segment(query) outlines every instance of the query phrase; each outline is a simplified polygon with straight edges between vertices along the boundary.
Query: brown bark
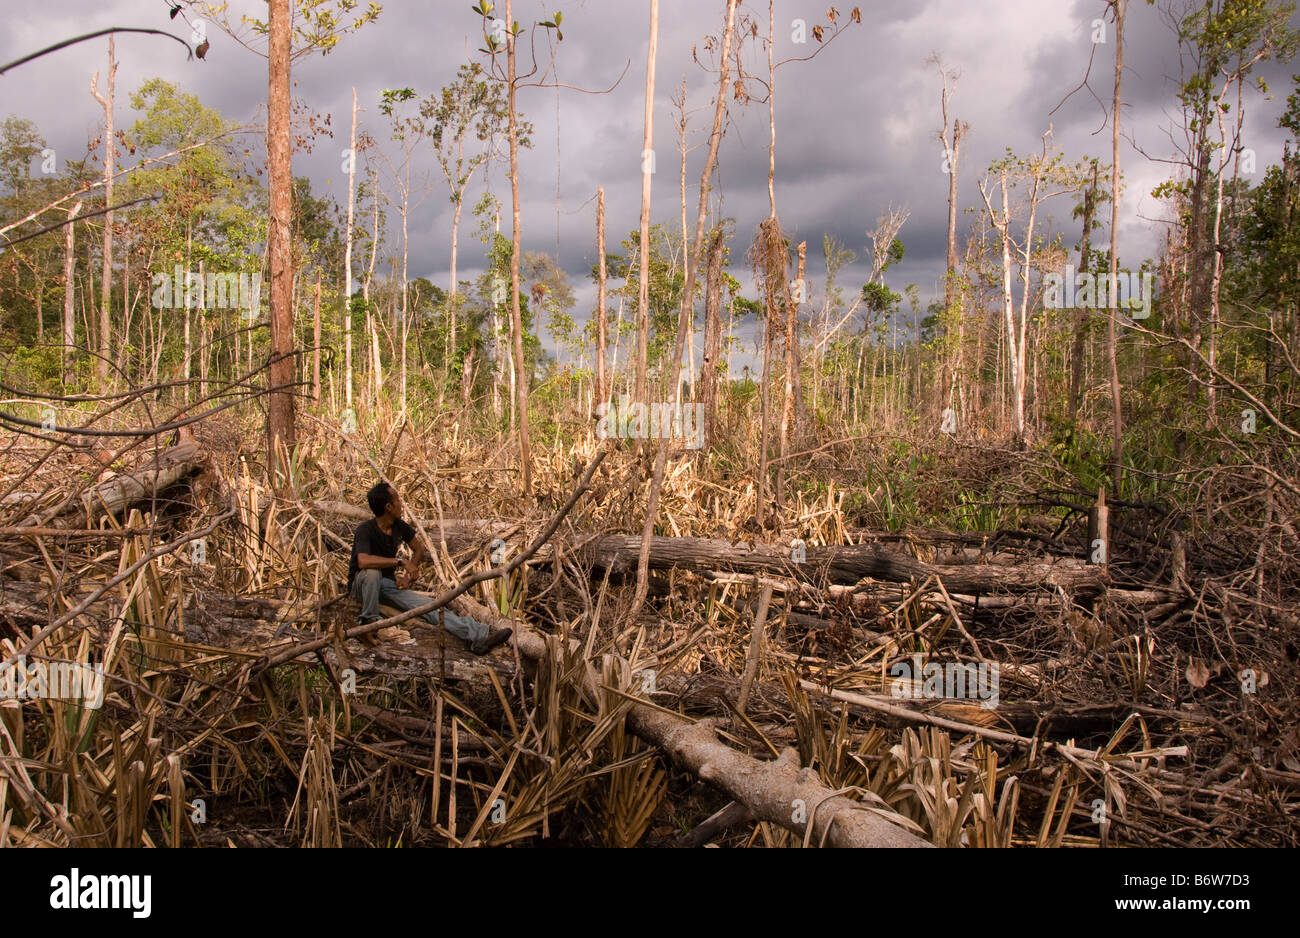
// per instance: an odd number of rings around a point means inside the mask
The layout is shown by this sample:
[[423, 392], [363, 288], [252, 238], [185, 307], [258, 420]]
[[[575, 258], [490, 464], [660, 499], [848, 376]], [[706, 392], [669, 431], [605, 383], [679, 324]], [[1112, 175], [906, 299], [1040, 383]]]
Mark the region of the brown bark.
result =
[[268, 476], [278, 488], [276, 469], [281, 445], [291, 450], [295, 442], [295, 408], [292, 387], [295, 382], [295, 371], [292, 295], [293, 267], [290, 238], [291, 209], [290, 56], [292, 29], [290, 0], [269, 0], [268, 100], [267, 148], [269, 168], [270, 222], [268, 240], [271, 319], [271, 352], [267, 430]]
[[319, 404], [321, 394], [321, 348], [322, 334], [321, 311], [321, 274], [318, 269], [315, 285], [313, 319], [313, 371], [312, 390], [313, 400]]
[[65, 386], [71, 387], [75, 377], [75, 358], [74, 354], [75, 332], [75, 285], [74, 272], [75, 268], [74, 219], [79, 213], [83, 203], [79, 199], [69, 211], [69, 222], [65, 227], [64, 263], [63, 268], [64, 292], [63, 315], [63, 344], [62, 353], [63, 379]]
[[520, 227], [520, 200], [518, 178], [519, 125], [516, 104], [517, 79], [516, 38], [513, 31], [512, 0], [506, 0], [508, 82], [509, 147], [512, 206], [511, 303], [512, 338], [515, 367], [515, 401], [518, 424], [522, 492], [527, 497], [531, 491], [531, 461], [527, 404], [531, 381], [525, 367], [525, 361], [519, 291], [520, 287], [521, 232]]
[[[650, 537], [646, 562], [655, 569], [679, 568], [780, 574], [803, 580], [826, 579], [833, 583], [854, 584], [865, 577], [900, 582], [937, 576], [950, 592], [979, 594], [994, 592], [1023, 592], [1056, 587], [1081, 593], [1098, 593], [1107, 586], [1104, 572], [1075, 559], [1032, 561], [1015, 565], [987, 564], [931, 564], [919, 560], [901, 550], [878, 544], [808, 547], [806, 563], [794, 565], [785, 549], [771, 546], [757, 546], [718, 539]], [[642, 537], [610, 534], [590, 542], [580, 550], [581, 557], [595, 567], [619, 573], [631, 572], [642, 553]]]
[[597, 405], [608, 400], [610, 391], [606, 371], [607, 324], [606, 294], [607, 272], [605, 241], [605, 211], [604, 190], [601, 186], [598, 190], [597, 219], [597, 244], [599, 271], [596, 319], [597, 329], [595, 363], [595, 383], [593, 402]]
[[1123, 463], [1123, 447], [1122, 443], [1123, 417], [1118, 361], [1116, 320], [1118, 315], [1116, 284], [1118, 271], [1118, 229], [1120, 193], [1120, 115], [1122, 100], [1123, 49], [1123, 32], [1128, 0], [1112, 0], [1115, 9], [1116, 29], [1116, 51], [1112, 113], [1112, 154], [1110, 256], [1108, 300], [1109, 310], [1107, 336], [1107, 355], [1109, 363], [1112, 406], [1112, 489], [1116, 495], [1120, 494]]
[[[1069, 411], [1071, 424], [1077, 424], [1083, 378], [1085, 349], [1089, 320], [1089, 309], [1081, 305], [1077, 315], [1075, 334], [1072, 352], [1069, 397]], [[1094, 163], [1092, 184], [1085, 191], [1083, 210], [1083, 228], [1080, 255], [1079, 274], [1088, 272], [1092, 228], [1096, 205], [1098, 178], [1098, 167]]]
[[699, 397], [704, 409], [705, 433], [705, 447], [711, 446], [714, 437], [717, 411], [717, 364], [721, 349], [721, 325], [720, 320], [722, 285], [722, 265], [724, 250], [724, 232], [720, 226], [714, 233], [708, 245], [706, 265], [705, 310], [705, 329], [700, 392]]

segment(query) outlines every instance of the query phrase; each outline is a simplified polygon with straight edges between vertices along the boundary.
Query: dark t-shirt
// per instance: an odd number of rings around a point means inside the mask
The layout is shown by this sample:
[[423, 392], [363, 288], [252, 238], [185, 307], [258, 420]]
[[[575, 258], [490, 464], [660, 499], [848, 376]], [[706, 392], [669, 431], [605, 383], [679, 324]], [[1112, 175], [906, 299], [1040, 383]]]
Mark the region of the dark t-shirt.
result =
[[[356, 529], [350, 560], [347, 585], [350, 591], [354, 578], [359, 570], [358, 555], [362, 553], [389, 558], [396, 558], [399, 544], [403, 542], [408, 543], [414, 538], [417, 532], [403, 520], [396, 520], [390, 535], [385, 535], [378, 525], [377, 520], [373, 518], [360, 524]], [[393, 568], [381, 570], [383, 576], [393, 580]]]

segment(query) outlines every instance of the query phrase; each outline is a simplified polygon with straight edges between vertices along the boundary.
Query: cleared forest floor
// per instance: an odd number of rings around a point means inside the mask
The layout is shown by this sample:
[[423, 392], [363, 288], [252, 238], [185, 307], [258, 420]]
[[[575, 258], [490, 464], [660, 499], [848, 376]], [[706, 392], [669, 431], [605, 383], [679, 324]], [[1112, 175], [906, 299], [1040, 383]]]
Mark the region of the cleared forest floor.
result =
[[[310, 417], [283, 491], [265, 486], [251, 428], [220, 414], [171, 439], [148, 439], [106, 468], [77, 440], [18, 439], [0, 461], [0, 631], [4, 657], [103, 664], [108, 681], [101, 709], [57, 699], [0, 700], [0, 839], [16, 845], [675, 845], [778, 846], [922, 841], [942, 846], [1296, 845], [1298, 798], [1296, 554], [1276, 525], [1232, 524], [1192, 503], [1110, 501], [1107, 563], [1092, 563], [1087, 517], [1096, 500], [1045, 454], [953, 440], [859, 439], [810, 447], [769, 527], [757, 526], [754, 482], [738, 438], [670, 458], [652, 550], [649, 601], [629, 620], [652, 451], [594, 441], [535, 453], [535, 499], [520, 495], [509, 450], [478, 444], [459, 426], [419, 427], [378, 414], [379, 433], [347, 436]], [[383, 627], [373, 647], [356, 626], [357, 605], [343, 594], [352, 529], [366, 516], [364, 494], [383, 471], [440, 554], [419, 587], [435, 597], [474, 572], [502, 570], [531, 545], [538, 549], [510, 572], [475, 584], [445, 607], [516, 627], [516, 642], [476, 658], [455, 638], [409, 617]]]

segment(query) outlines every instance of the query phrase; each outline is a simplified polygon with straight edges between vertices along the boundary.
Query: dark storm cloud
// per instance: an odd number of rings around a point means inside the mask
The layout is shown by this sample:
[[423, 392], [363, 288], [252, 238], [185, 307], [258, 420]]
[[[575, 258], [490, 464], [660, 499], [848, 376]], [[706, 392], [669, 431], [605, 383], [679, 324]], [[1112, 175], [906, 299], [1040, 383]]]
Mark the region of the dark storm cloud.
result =
[[[777, 73], [777, 207], [788, 233], [809, 243], [808, 266], [816, 294], [823, 273], [822, 236], [830, 233], [859, 256], [839, 281], [851, 295], [870, 271], [866, 233], [886, 206], [908, 207], [912, 216], [900, 234], [908, 254], [888, 278], [894, 291], [916, 282], [925, 306], [939, 294], [945, 254], [947, 180], [941, 168], [938, 74], [925, 60], [935, 52], [960, 73], [951, 112], [972, 126], [963, 142], [959, 192], [962, 209], [981, 206], [977, 181], [1008, 146], [1019, 155], [1036, 152], [1050, 122], [1056, 144], [1071, 161], [1094, 155], [1109, 163], [1110, 132], [1101, 128], [1111, 95], [1114, 42], [1096, 46], [1090, 84], [1101, 104], [1084, 88], [1069, 96], [1088, 69], [1093, 21], [1104, 9], [1100, 0], [894, 0], [862, 4], [864, 23], [851, 28], [811, 62], [792, 62]], [[514, 16], [525, 23], [563, 9], [565, 37], [556, 60], [559, 82], [595, 91], [622, 80], [608, 95], [537, 87], [520, 89], [519, 106], [535, 127], [533, 149], [522, 152], [520, 169], [524, 249], [557, 253], [577, 288], [579, 317], [587, 316], [595, 292], [587, 276], [595, 257], [595, 190], [605, 186], [610, 250], [638, 225], [648, 4], [639, 0], [518, 0]], [[395, 154], [378, 102], [382, 89], [410, 87], [422, 95], [437, 91], [465, 61], [481, 60], [479, 22], [464, 0], [387, 2], [378, 22], [343, 40], [331, 54], [297, 60], [295, 96], [314, 112], [329, 114], [334, 137], [319, 137], [312, 152], [295, 155], [295, 174], [310, 176], [314, 191], [346, 201], [339, 151], [346, 147], [352, 87], [357, 90], [362, 126]], [[680, 228], [679, 158], [670, 99], [685, 74], [690, 112], [687, 211], [693, 228], [698, 184], [712, 116], [714, 77], [691, 59], [693, 46], [705, 62], [704, 36], [721, 32], [723, 3], [662, 0], [657, 73], [653, 221]], [[208, 61], [188, 61], [174, 43], [143, 37], [119, 37], [118, 126], [130, 124], [127, 94], [155, 74], [182, 85], [230, 119], [255, 123], [265, 118], [265, 60], [212, 29]], [[103, 39], [46, 56], [1, 78], [2, 112], [34, 119], [62, 157], [80, 158], [102, 117], [87, 89], [91, 72], [104, 67]], [[1177, 120], [1178, 47], [1158, 9], [1133, 0], [1127, 29], [1124, 127], [1154, 158], [1172, 155], [1165, 129]], [[713, 192], [734, 222], [733, 273], [749, 284], [743, 255], [767, 211], [767, 106], [733, 106]], [[168, 21], [163, 0], [80, 0], [28, 8], [0, 39], [0, 58], [6, 61], [61, 38], [111, 24], [188, 30]], [[418, 155], [431, 189], [411, 216], [410, 274], [446, 284], [452, 209], [439, 173], [425, 150]], [[1169, 173], [1167, 165], [1146, 161], [1126, 140], [1121, 147], [1127, 185], [1121, 228], [1121, 253], [1128, 264], [1154, 254], [1163, 238], [1161, 226], [1140, 217], [1162, 213], [1148, 192]], [[1279, 157], [1283, 136], [1275, 126], [1290, 87], [1288, 65], [1267, 64], [1259, 70], [1280, 94], [1271, 102], [1248, 93], [1247, 141], [1256, 149], [1260, 171]], [[791, 43], [791, 20], [826, 23], [824, 4], [779, 0], [776, 5], [776, 58], [807, 54], [817, 46]], [[482, 254], [468, 211], [462, 221], [459, 277], [470, 280], [482, 270]], [[1075, 243], [1069, 196], [1048, 204], [1044, 216]], [[503, 232], [509, 232], [509, 190], [504, 165], [495, 165], [489, 179], [504, 204]], [[766, 57], [755, 43], [746, 56], [747, 68], [765, 75]], [[766, 29], [767, 5], [757, 0], [741, 7]], [[231, 7], [263, 15], [263, 4], [236, 0]], [[958, 220], [963, 235], [975, 218], [966, 212]], [[248, 142], [258, 156], [262, 143], [255, 134]]]

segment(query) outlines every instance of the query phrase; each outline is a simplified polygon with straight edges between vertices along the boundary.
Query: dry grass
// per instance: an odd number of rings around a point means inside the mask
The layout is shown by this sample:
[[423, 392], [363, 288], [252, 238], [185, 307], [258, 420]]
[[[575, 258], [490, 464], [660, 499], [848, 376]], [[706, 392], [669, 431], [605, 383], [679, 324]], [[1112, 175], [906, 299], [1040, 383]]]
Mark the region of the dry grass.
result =
[[[255, 654], [186, 641], [186, 603], [210, 593], [274, 598], [286, 629], [308, 635], [342, 591], [351, 521], [320, 509], [328, 501], [359, 505], [378, 467], [405, 493], [409, 512], [421, 519], [487, 519], [512, 525], [511, 545], [526, 541], [565, 498], [598, 444], [590, 440], [537, 453], [537, 501], [527, 504], [515, 493], [511, 448], [483, 442], [458, 421], [411, 427], [379, 404], [372, 429], [348, 440], [328, 421], [309, 420], [281, 494], [267, 488], [248, 427], [231, 418], [198, 426], [210, 465], [189, 485], [86, 532], [11, 538], [2, 555], [0, 633], [6, 658], [113, 576], [124, 578], [33, 649], [33, 657], [103, 664], [109, 684], [101, 711], [60, 700], [0, 701], [0, 845], [498, 845], [555, 842], [623, 846], [667, 842], [720, 805], [708, 786], [678, 778], [655, 751], [628, 733], [624, 719], [651, 667], [658, 679], [739, 681], [745, 665], [759, 578], [674, 570], [656, 576], [642, 617], [626, 621], [632, 585], [583, 567], [577, 549], [597, 532], [639, 533], [649, 476], [643, 456], [629, 448], [610, 457], [541, 562], [475, 588], [474, 598], [549, 635], [545, 660], [467, 682], [442, 679], [435, 664], [420, 678], [360, 674], [356, 694], [341, 693], [344, 676], [323, 657], [261, 671]], [[728, 692], [653, 697], [661, 705], [733, 717], [731, 743], [761, 755], [792, 744], [826, 782], [940, 845], [981, 847], [1175, 843], [1294, 844], [1297, 839], [1293, 669], [1282, 650], [1289, 635], [1265, 599], [1204, 573], [1200, 591], [1174, 609], [1103, 601], [1090, 608], [1049, 592], [978, 609], [935, 583], [832, 585], [774, 578], [777, 586], [753, 701], [742, 718]], [[713, 451], [671, 461], [661, 497], [659, 533], [819, 545], [882, 538], [928, 560], [982, 553], [992, 562], [1013, 562], [1056, 549], [1042, 541], [894, 531], [898, 492], [876, 482], [869, 467], [883, 440], [828, 444], [791, 475], [784, 510], [774, 531], [755, 529], [755, 479], [738, 454], [757, 450], [753, 425], [732, 422]], [[1060, 713], [1095, 703], [1122, 704], [1130, 715], [1078, 742], [1102, 752], [1091, 760], [884, 716], [806, 690], [798, 681], [888, 699], [890, 662], [915, 654], [1003, 665], [1002, 700]], [[12, 480], [6, 525], [54, 507], [93, 481], [82, 455], [33, 444], [8, 454], [0, 478]], [[752, 821], [721, 836], [731, 845], [801, 846], [799, 836]], [[441, 555], [429, 580], [444, 584], [489, 562], [483, 550]], [[925, 713], [975, 727], [1007, 729], [995, 713], [954, 702]], [[201, 529], [222, 515], [199, 563], [188, 545], [147, 561], [150, 551]], [[1234, 693], [1234, 675], [1246, 666], [1274, 674], [1255, 697]], [[998, 455], [973, 451], [934, 471], [953, 480]], [[1003, 512], [1005, 522], [1066, 509], [1037, 505]], [[1192, 659], [1212, 665], [1198, 687], [1186, 676]], [[1186, 745], [1185, 760], [1150, 753]], [[377, 707], [401, 724], [360, 715]]]

